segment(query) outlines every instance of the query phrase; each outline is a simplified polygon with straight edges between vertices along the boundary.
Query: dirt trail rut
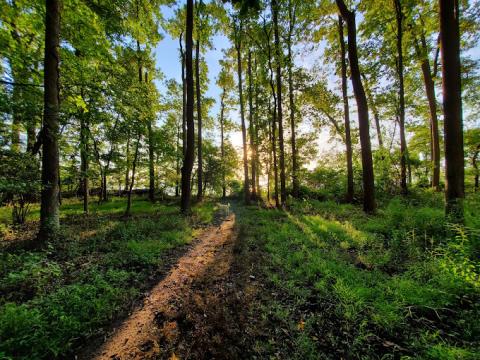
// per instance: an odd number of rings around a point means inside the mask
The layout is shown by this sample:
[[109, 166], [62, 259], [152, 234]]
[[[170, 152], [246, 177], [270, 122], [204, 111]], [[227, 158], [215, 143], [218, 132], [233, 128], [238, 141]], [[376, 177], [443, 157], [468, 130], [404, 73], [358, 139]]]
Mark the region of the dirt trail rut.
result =
[[[181, 334], [187, 332], [193, 333], [198, 332], [198, 309], [206, 309], [209, 305], [208, 297], [216, 297], [214, 293], [206, 297], [202, 290], [198, 291], [198, 283], [202, 283], [206, 277], [210, 281], [222, 280], [229, 271], [233, 256], [234, 243], [237, 237], [234, 228], [236, 216], [232, 214], [217, 227], [212, 226], [206, 229], [188, 252], [172, 268], [165, 278], [155, 286], [140, 308], [134, 311], [130, 317], [118, 328], [96, 353], [93, 358], [98, 360], [109, 359], [119, 360], [177, 358], [180, 353], [181, 358], [195, 357], [195, 339], [183, 339]], [[196, 310], [194, 315], [190, 314], [189, 310], [193, 303]], [[207, 310], [201, 310], [203, 317], [209, 316]]]

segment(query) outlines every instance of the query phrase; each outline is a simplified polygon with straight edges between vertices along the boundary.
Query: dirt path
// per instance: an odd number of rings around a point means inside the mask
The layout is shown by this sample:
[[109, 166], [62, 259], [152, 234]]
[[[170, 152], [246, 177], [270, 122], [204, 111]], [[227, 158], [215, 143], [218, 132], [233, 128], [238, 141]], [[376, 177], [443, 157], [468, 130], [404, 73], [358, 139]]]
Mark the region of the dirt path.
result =
[[[224, 339], [211, 332], [223, 333], [223, 325], [226, 321], [223, 312], [225, 296], [232, 284], [228, 279], [231, 274], [231, 266], [234, 259], [234, 247], [237, 236], [234, 229], [236, 215], [230, 215], [220, 226], [207, 228], [187, 254], [183, 256], [162, 281], [155, 286], [140, 308], [132, 313], [95, 354], [94, 359], [112, 359], [123, 360], [130, 359], [223, 358], [230, 349], [220, 349]], [[208, 346], [214, 350], [205, 348], [207, 342]], [[215, 356], [217, 350], [221, 352]]]

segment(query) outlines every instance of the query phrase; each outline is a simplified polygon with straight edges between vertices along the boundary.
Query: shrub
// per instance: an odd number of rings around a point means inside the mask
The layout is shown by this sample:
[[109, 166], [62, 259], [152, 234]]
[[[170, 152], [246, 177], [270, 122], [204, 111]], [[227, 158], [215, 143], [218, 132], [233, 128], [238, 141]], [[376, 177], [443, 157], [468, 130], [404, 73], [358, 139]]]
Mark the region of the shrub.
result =
[[29, 153], [19, 153], [10, 151], [0, 150], [0, 203], [12, 206], [12, 216], [14, 224], [23, 224], [30, 210], [30, 206], [35, 200], [40, 190], [39, 168], [38, 161]]

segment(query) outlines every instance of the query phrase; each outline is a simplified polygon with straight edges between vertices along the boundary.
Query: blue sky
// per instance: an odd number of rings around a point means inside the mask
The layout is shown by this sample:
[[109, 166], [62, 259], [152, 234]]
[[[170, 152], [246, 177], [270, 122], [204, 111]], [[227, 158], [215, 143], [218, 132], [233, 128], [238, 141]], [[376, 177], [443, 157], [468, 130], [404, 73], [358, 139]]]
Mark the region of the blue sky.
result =
[[[174, 78], [181, 83], [181, 65], [179, 59], [179, 48], [178, 39], [172, 39], [169, 34], [163, 33], [164, 38], [159, 43], [155, 50], [156, 66], [164, 75], [165, 80]], [[218, 101], [221, 91], [216, 84], [216, 78], [220, 70], [219, 60], [223, 58], [223, 50], [231, 46], [227, 38], [223, 35], [216, 35], [213, 39], [212, 44], [215, 47], [202, 54], [208, 66], [209, 76], [209, 87], [205, 95]], [[318, 49], [314, 52], [304, 51], [303, 46], [299, 45], [296, 49], [298, 54], [295, 59], [296, 65], [310, 69], [321, 56], [322, 49]], [[319, 136], [318, 142], [320, 151], [328, 151], [339, 147], [337, 142], [329, 142], [330, 138], [328, 130], [324, 130]], [[233, 132], [230, 137], [234, 146], [240, 148], [242, 143], [240, 132]], [[174, 8], [162, 6], [163, 16], [167, 19], [173, 16], [174, 12]], [[480, 58], [480, 45], [469, 51], [469, 55], [476, 59]], [[216, 102], [211, 111], [211, 115], [216, 118], [219, 111], [219, 104]], [[229, 115], [234, 120], [239, 121], [239, 116], [238, 111], [232, 111]], [[164, 89], [161, 83], [158, 83], [161, 95]], [[352, 106], [352, 111], [355, 111], [354, 106]], [[356, 114], [352, 114], [354, 119]], [[213, 133], [216, 136], [215, 130]]]
[[[181, 83], [181, 64], [179, 58], [179, 39], [174, 39], [168, 34], [164, 32], [164, 38], [158, 45], [155, 50], [156, 63], [157, 67], [164, 75], [166, 79], [174, 79]], [[212, 43], [214, 48], [202, 54], [208, 66], [210, 84], [205, 96], [211, 97], [217, 100], [220, 95], [220, 90], [216, 84], [216, 78], [221, 69], [219, 63], [223, 56], [222, 50], [230, 46], [228, 39], [222, 35], [216, 35], [213, 39]], [[174, 12], [172, 8], [164, 6], [162, 8], [164, 17], [168, 19], [173, 16]], [[212, 115], [217, 114], [219, 110], [219, 104], [215, 103]], [[159, 89], [163, 90], [161, 84]]]

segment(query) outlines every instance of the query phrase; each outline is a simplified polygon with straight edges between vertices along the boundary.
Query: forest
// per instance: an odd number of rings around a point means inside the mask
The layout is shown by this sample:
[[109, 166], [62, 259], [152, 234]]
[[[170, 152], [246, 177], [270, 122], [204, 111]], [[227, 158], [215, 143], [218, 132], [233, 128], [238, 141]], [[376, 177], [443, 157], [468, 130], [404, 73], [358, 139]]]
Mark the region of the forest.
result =
[[0, 0], [0, 359], [173, 359], [480, 359], [480, 0]]

